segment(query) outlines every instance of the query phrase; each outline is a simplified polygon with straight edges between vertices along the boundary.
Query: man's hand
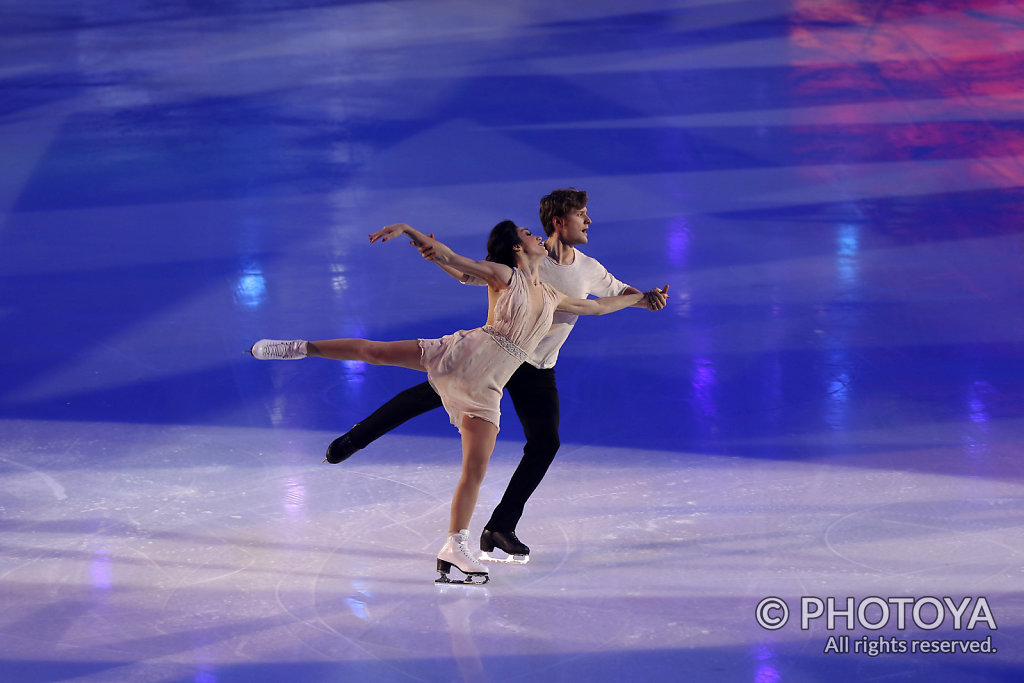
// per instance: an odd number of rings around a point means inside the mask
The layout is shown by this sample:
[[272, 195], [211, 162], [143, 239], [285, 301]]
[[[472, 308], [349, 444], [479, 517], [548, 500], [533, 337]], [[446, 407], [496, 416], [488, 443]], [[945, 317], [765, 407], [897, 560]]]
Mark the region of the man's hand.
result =
[[662, 309], [667, 305], [669, 285], [666, 284], [663, 288], [658, 289], [656, 288], [644, 293], [644, 302], [647, 308], [652, 311], [657, 311]]
[[[415, 241], [411, 241], [412, 245], [417, 247], [422, 257], [429, 261], [434, 261], [436, 257], [436, 251], [433, 245], [425, 243], [421, 244]], [[433, 239], [435, 235], [432, 233], [428, 236]]]

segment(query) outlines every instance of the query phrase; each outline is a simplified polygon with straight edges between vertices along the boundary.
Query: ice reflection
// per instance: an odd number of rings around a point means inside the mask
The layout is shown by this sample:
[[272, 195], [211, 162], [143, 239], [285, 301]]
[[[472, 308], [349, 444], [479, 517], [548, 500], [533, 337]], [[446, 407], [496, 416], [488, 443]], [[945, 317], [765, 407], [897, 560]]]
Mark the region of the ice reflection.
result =
[[342, 378], [346, 386], [350, 392], [357, 396], [361, 393], [366, 379], [365, 375], [366, 363], [362, 361], [341, 361]]
[[285, 394], [277, 394], [271, 401], [267, 409], [267, 415], [270, 422], [275, 426], [280, 426], [284, 424], [288, 398]]
[[239, 305], [245, 308], [257, 308], [265, 304], [266, 294], [266, 281], [261, 267], [256, 262], [250, 262], [244, 266], [235, 286], [234, 301]]
[[775, 683], [782, 680], [781, 676], [775, 666], [767, 662], [759, 663], [755, 676], [755, 683]]
[[754, 683], [775, 683], [782, 680], [782, 679], [773, 661], [775, 658], [775, 652], [766, 644], [760, 644], [757, 648], [754, 657], [758, 663], [754, 679]]
[[989, 442], [989, 422], [991, 417], [986, 398], [993, 392], [993, 387], [986, 381], [975, 381], [970, 386], [965, 397], [966, 401], [967, 415], [971, 425], [966, 428], [962, 438], [967, 455], [972, 461], [979, 462], [987, 460], [991, 452]]
[[860, 265], [859, 259], [860, 245], [860, 227], [855, 224], [845, 224], [840, 226], [837, 233], [836, 268], [841, 294], [850, 294], [858, 285]]
[[859, 297], [861, 237], [859, 224], [847, 223], [836, 227], [835, 261], [836, 276], [838, 284], [836, 300], [825, 309], [823, 342], [828, 346], [826, 361], [824, 418], [827, 425], [834, 431], [842, 432], [849, 427], [850, 391], [853, 370], [851, 360], [847, 351], [855, 328], [859, 321], [858, 308], [850, 305], [857, 302]]
[[352, 615], [361, 620], [366, 620], [370, 618], [369, 609], [369, 605], [372, 599], [372, 592], [366, 583], [359, 581], [353, 581], [352, 586], [353, 592], [351, 597], [345, 599], [345, 603]]
[[980, 381], [976, 381], [971, 386], [967, 394], [968, 412], [970, 420], [976, 424], [980, 424], [987, 423], [990, 419], [990, 415], [985, 400], [985, 396], [993, 391], [992, 387], [988, 382]]
[[101, 549], [94, 554], [90, 564], [90, 582], [93, 588], [106, 591], [112, 589], [112, 561], [110, 555], [105, 549]]
[[848, 419], [850, 395], [850, 377], [846, 372], [841, 372], [832, 379], [827, 389], [826, 422], [831, 429], [837, 431], [844, 431], [848, 425]]
[[718, 412], [714, 397], [715, 390], [718, 382], [716, 365], [711, 360], [704, 358], [696, 358], [694, 362], [694, 367], [691, 382], [698, 415], [704, 418], [713, 418], [717, 417]]
[[846, 347], [841, 344], [826, 351], [824, 366], [825, 374], [823, 379], [825, 384], [824, 409], [823, 417], [826, 425], [835, 431], [842, 432], [849, 427], [851, 396], [850, 386], [854, 377], [851, 359]]
[[489, 594], [486, 588], [467, 589], [463, 587], [441, 586], [438, 590], [438, 606], [447, 626], [451, 639], [451, 653], [455, 660], [459, 669], [459, 680], [468, 681], [480, 681], [487, 680], [472, 618], [476, 611], [487, 606], [489, 599]]
[[301, 477], [295, 476], [285, 480], [284, 484], [283, 505], [286, 514], [292, 518], [305, 518], [307, 502], [307, 490], [304, 482]]
[[356, 617], [362, 620], [366, 620], [368, 617], [366, 602], [364, 601], [353, 598], [347, 598], [345, 602], [352, 614]]
[[684, 217], [676, 217], [671, 220], [666, 234], [667, 244], [667, 253], [670, 263], [674, 266], [681, 267], [685, 264], [685, 260], [691, 237], [689, 225]]
[[349, 289], [349, 284], [345, 274], [347, 269], [345, 265], [341, 263], [335, 263], [330, 265], [330, 283], [331, 291], [338, 295], [343, 294]]

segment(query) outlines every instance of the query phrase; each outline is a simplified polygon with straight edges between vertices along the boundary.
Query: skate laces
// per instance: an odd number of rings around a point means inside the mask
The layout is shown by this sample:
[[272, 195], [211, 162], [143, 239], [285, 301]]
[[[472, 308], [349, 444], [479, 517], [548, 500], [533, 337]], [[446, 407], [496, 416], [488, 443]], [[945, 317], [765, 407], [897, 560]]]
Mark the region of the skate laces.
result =
[[468, 536], [460, 533], [458, 534], [454, 534], [452, 540], [455, 541], [455, 545], [459, 553], [469, 560], [474, 565], [478, 565], [480, 564], [476, 557], [472, 553], [469, 548], [468, 541]]
[[284, 358], [291, 353], [292, 342], [286, 341], [269, 344], [264, 348], [264, 355], [276, 358]]
[[303, 343], [301, 340], [262, 340], [254, 346], [253, 355], [262, 359], [293, 359], [303, 357], [302, 347]]

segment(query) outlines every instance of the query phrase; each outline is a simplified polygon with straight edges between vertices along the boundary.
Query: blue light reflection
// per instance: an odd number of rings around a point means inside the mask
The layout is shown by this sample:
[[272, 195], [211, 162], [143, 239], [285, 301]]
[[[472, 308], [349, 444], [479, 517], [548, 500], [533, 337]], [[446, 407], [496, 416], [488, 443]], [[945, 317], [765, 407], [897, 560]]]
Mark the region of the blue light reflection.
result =
[[112, 560], [109, 554], [105, 549], [101, 549], [94, 554], [90, 564], [90, 580], [91, 586], [95, 589], [106, 591], [112, 589]]
[[306, 514], [307, 498], [307, 490], [302, 478], [298, 476], [294, 476], [285, 480], [284, 484], [283, 501], [283, 506], [287, 515], [292, 518], [305, 518]]
[[845, 372], [840, 372], [831, 381], [827, 388], [826, 422], [833, 431], [844, 431], [848, 426], [851, 377]]
[[975, 381], [969, 387], [965, 397], [968, 419], [970, 424], [964, 431], [962, 438], [967, 455], [973, 462], [978, 463], [988, 460], [991, 455], [989, 423], [991, 419], [987, 398], [994, 390], [990, 383], [983, 381]]
[[690, 229], [689, 225], [684, 217], [676, 217], [671, 220], [666, 232], [667, 248], [667, 255], [671, 264], [679, 268], [685, 264], [686, 257], [691, 238]]
[[718, 381], [715, 364], [710, 359], [698, 358], [694, 362], [694, 368], [691, 383], [694, 399], [700, 416], [706, 418], [713, 418], [718, 416], [718, 410], [715, 400], [714, 394]]
[[235, 287], [234, 301], [239, 305], [245, 308], [257, 308], [263, 305], [266, 299], [266, 281], [261, 268], [255, 262], [244, 265]]
[[841, 293], [847, 293], [858, 284], [860, 267], [860, 227], [855, 224], [844, 224], [839, 227], [837, 235], [836, 262], [836, 267]]
[[365, 602], [352, 598], [347, 598], [345, 602], [352, 614], [362, 620], [366, 620], [368, 617], [367, 607]]
[[754, 658], [758, 663], [756, 670], [755, 669], [754, 683], [776, 683], [782, 680], [782, 678], [773, 662], [776, 656], [773, 650], [767, 644], [759, 644], [755, 652]]

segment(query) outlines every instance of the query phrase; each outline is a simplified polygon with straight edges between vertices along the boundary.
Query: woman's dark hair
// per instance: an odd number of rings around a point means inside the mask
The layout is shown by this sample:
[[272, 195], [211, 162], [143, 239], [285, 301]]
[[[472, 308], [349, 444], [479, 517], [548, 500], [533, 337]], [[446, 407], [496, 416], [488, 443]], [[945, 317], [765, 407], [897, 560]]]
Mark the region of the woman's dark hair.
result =
[[516, 223], [510, 220], [506, 220], [497, 224], [491, 231], [488, 239], [486, 260], [507, 265], [515, 268], [515, 256], [514, 247], [519, 246], [521, 241]]

